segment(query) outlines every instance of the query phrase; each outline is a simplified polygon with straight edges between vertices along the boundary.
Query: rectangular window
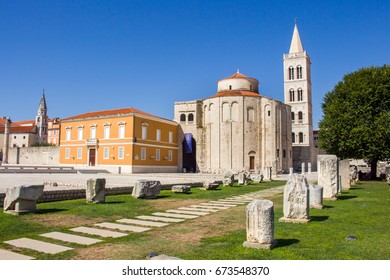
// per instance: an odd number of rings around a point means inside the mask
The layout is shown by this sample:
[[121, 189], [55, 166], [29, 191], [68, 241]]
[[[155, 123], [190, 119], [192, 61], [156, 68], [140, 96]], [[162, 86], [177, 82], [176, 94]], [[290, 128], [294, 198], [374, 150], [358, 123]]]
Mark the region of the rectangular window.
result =
[[104, 126], [104, 139], [109, 139], [110, 137], [110, 126]]
[[172, 161], [172, 150], [169, 150], [168, 153], [168, 160], [171, 161]]
[[170, 130], [169, 135], [169, 143], [173, 143], [173, 134]]
[[83, 138], [83, 128], [78, 128], [78, 140], [82, 140]]
[[82, 159], [82, 148], [77, 148], [77, 159]]
[[286, 158], [286, 150], [283, 150], [283, 158]]
[[160, 161], [160, 149], [156, 149], [156, 160], [159, 161]]
[[95, 139], [96, 137], [96, 127], [91, 127], [90, 130], [90, 137], [91, 139]]
[[156, 131], [156, 141], [161, 141], [161, 131], [162, 130], [158, 129]]
[[120, 125], [118, 129], [119, 129], [118, 132], [118, 138], [122, 139], [125, 138], [125, 127], [124, 125]]
[[66, 148], [65, 151], [65, 159], [70, 159], [70, 148]]
[[142, 126], [142, 140], [146, 140], [147, 136], [147, 126]]
[[68, 129], [66, 131], [66, 141], [70, 141], [71, 137], [71, 131], [72, 130]]
[[103, 159], [107, 159], [105, 160], [109, 159], [109, 147], [104, 147], [103, 154]]
[[118, 159], [124, 159], [124, 147], [119, 147], [118, 150]]
[[141, 160], [146, 160], [146, 148], [141, 148]]

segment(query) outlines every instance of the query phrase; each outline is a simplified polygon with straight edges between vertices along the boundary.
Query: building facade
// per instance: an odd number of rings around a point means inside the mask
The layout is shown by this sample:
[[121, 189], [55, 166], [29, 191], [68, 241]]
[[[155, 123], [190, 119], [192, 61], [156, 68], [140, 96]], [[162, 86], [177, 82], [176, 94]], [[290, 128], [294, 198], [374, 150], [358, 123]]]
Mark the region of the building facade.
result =
[[179, 139], [182, 143], [179, 156], [179, 167], [187, 171], [196, 171], [214, 173], [222, 173], [230, 170], [239, 171], [246, 170], [263, 172], [265, 176], [269, 175], [272, 169], [273, 174], [287, 172], [292, 163], [291, 128], [291, 111], [289, 106], [279, 101], [260, 95], [258, 87], [259, 83], [256, 79], [245, 76], [238, 71], [233, 75], [218, 82], [218, 93], [208, 98], [183, 102], [175, 102], [174, 118], [181, 126], [183, 136]]
[[295, 24], [289, 52], [283, 56], [284, 72], [284, 102], [291, 106], [292, 139], [293, 155], [293, 167], [295, 171], [302, 167], [302, 163], [307, 164], [311, 162], [312, 170], [316, 170], [317, 157], [316, 150], [314, 146], [312, 112], [312, 103], [311, 64], [310, 57], [303, 48], [298, 29], [296, 24]]
[[137, 173], [142, 172], [178, 172], [178, 123], [148, 114], [133, 108], [118, 109], [87, 113], [67, 118], [61, 120], [60, 137], [60, 164], [83, 166], [96, 166], [103, 167], [112, 172]]
[[60, 142], [60, 130], [61, 122], [59, 118], [52, 118], [54, 119], [49, 119], [48, 124], [48, 131], [47, 138], [48, 144], [52, 145], [53, 146], [59, 146]]

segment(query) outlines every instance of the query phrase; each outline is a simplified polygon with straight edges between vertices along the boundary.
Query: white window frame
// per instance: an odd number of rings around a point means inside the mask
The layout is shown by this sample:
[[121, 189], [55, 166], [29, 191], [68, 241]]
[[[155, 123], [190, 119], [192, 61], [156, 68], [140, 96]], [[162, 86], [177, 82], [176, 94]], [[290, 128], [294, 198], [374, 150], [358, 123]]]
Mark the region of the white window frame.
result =
[[120, 124], [118, 128], [118, 138], [120, 139], [124, 139], [125, 137], [125, 126], [124, 124]]
[[96, 139], [96, 126], [91, 126], [90, 129], [90, 139]]
[[148, 126], [145, 124], [143, 124], [142, 127], [142, 134], [141, 138], [142, 140], [146, 140], [147, 138], [147, 130]]
[[107, 160], [108, 158], [109, 160], [109, 147], [104, 147], [103, 152], [103, 159]]
[[104, 128], [104, 139], [110, 139], [110, 127], [109, 125], [105, 125]]
[[66, 130], [66, 141], [70, 141], [71, 139], [71, 130], [72, 129], [68, 128]]
[[118, 159], [122, 159], [120, 160], [124, 159], [124, 147], [118, 147]]
[[160, 149], [156, 149], [156, 153], [155, 157], [156, 161], [160, 161], [160, 157], [161, 153]]
[[77, 159], [82, 159], [82, 148], [77, 148]]
[[146, 160], [146, 148], [141, 148], [141, 160]]
[[83, 129], [84, 128], [80, 127], [78, 129], [78, 140], [82, 140], [83, 138]]
[[161, 141], [161, 129], [156, 129], [156, 141], [159, 142]]
[[169, 150], [168, 153], [168, 161], [172, 161], [173, 157], [173, 153], [172, 150]]
[[70, 148], [66, 148], [65, 151], [65, 159], [70, 159]]
[[170, 131], [169, 134], [169, 143], [173, 143], [173, 132]]

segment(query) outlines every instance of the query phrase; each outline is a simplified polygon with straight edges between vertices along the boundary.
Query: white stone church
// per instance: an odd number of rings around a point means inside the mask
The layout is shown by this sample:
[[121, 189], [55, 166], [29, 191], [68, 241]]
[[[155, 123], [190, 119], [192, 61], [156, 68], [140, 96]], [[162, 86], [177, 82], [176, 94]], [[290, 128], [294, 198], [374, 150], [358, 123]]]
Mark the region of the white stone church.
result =
[[267, 97], [259, 93], [259, 83], [257, 79], [249, 77], [239, 72], [218, 81], [217, 93], [207, 98], [175, 103], [174, 108], [174, 119], [181, 124], [183, 144], [179, 154], [179, 167], [191, 172], [199, 172], [222, 173], [230, 170], [237, 171], [247, 170], [262, 172], [267, 179], [271, 174], [282, 173], [288, 173], [290, 168], [297, 169], [303, 162], [312, 164], [314, 170], [314, 161], [312, 129], [310, 58], [303, 49], [296, 24], [295, 26], [289, 53], [284, 55], [284, 103], [280, 101]]

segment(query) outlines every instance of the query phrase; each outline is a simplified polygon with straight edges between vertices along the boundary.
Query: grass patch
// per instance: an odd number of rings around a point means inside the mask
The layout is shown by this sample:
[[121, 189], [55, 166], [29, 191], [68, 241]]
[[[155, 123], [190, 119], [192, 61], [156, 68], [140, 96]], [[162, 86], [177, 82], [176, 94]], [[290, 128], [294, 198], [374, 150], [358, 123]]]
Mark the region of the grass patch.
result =
[[[325, 209], [310, 209], [312, 221], [306, 224], [279, 223], [278, 219], [283, 216], [282, 209], [282, 195], [272, 197], [275, 207], [275, 238], [279, 244], [272, 250], [259, 250], [243, 247], [242, 243], [246, 240], [245, 219], [245, 205], [239, 206], [191, 220], [142, 233], [133, 233], [121, 238], [105, 238], [103, 242], [90, 246], [69, 244], [51, 240], [51, 242], [75, 247], [75, 250], [53, 255], [44, 254], [30, 250], [20, 250], [6, 244], [2, 241], [25, 237], [42, 240], [50, 240], [39, 236], [39, 234], [55, 231], [69, 232], [70, 228], [80, 226], [90, 226], [98, 222], [112, 222], [121, 218], [129, 218], [154, 212], [186, 206], [197, 203], [246, 193], [277, 186], [284, 185], [284, 182], [276, 181], [239, 187], [221, 187], [221, 190], [209, 191], [193, 188], [190, 194], [175, 194], [168, 190], [162, 191], [157, 199], [148, 200], [136, 199], [128, 195], [107, 196], [105, 204], [87, 204], [84, 199], [38, 204], [38, 213], [16, 216], [0, 213], [0, 248], [22, 253], [41, 259], [144, 259], [149, 252], [163, 253], [186, 259], [361, 259], [390, 259], [390, 215], [388, 210], [390, 189], [387, 184], [380, 182], [364, 182], [357, 185], [347, 192], [339, 195], [337, 201], [325, 201]], [[347, 235], [357, 236], [358, 240], [346, 240]]]

